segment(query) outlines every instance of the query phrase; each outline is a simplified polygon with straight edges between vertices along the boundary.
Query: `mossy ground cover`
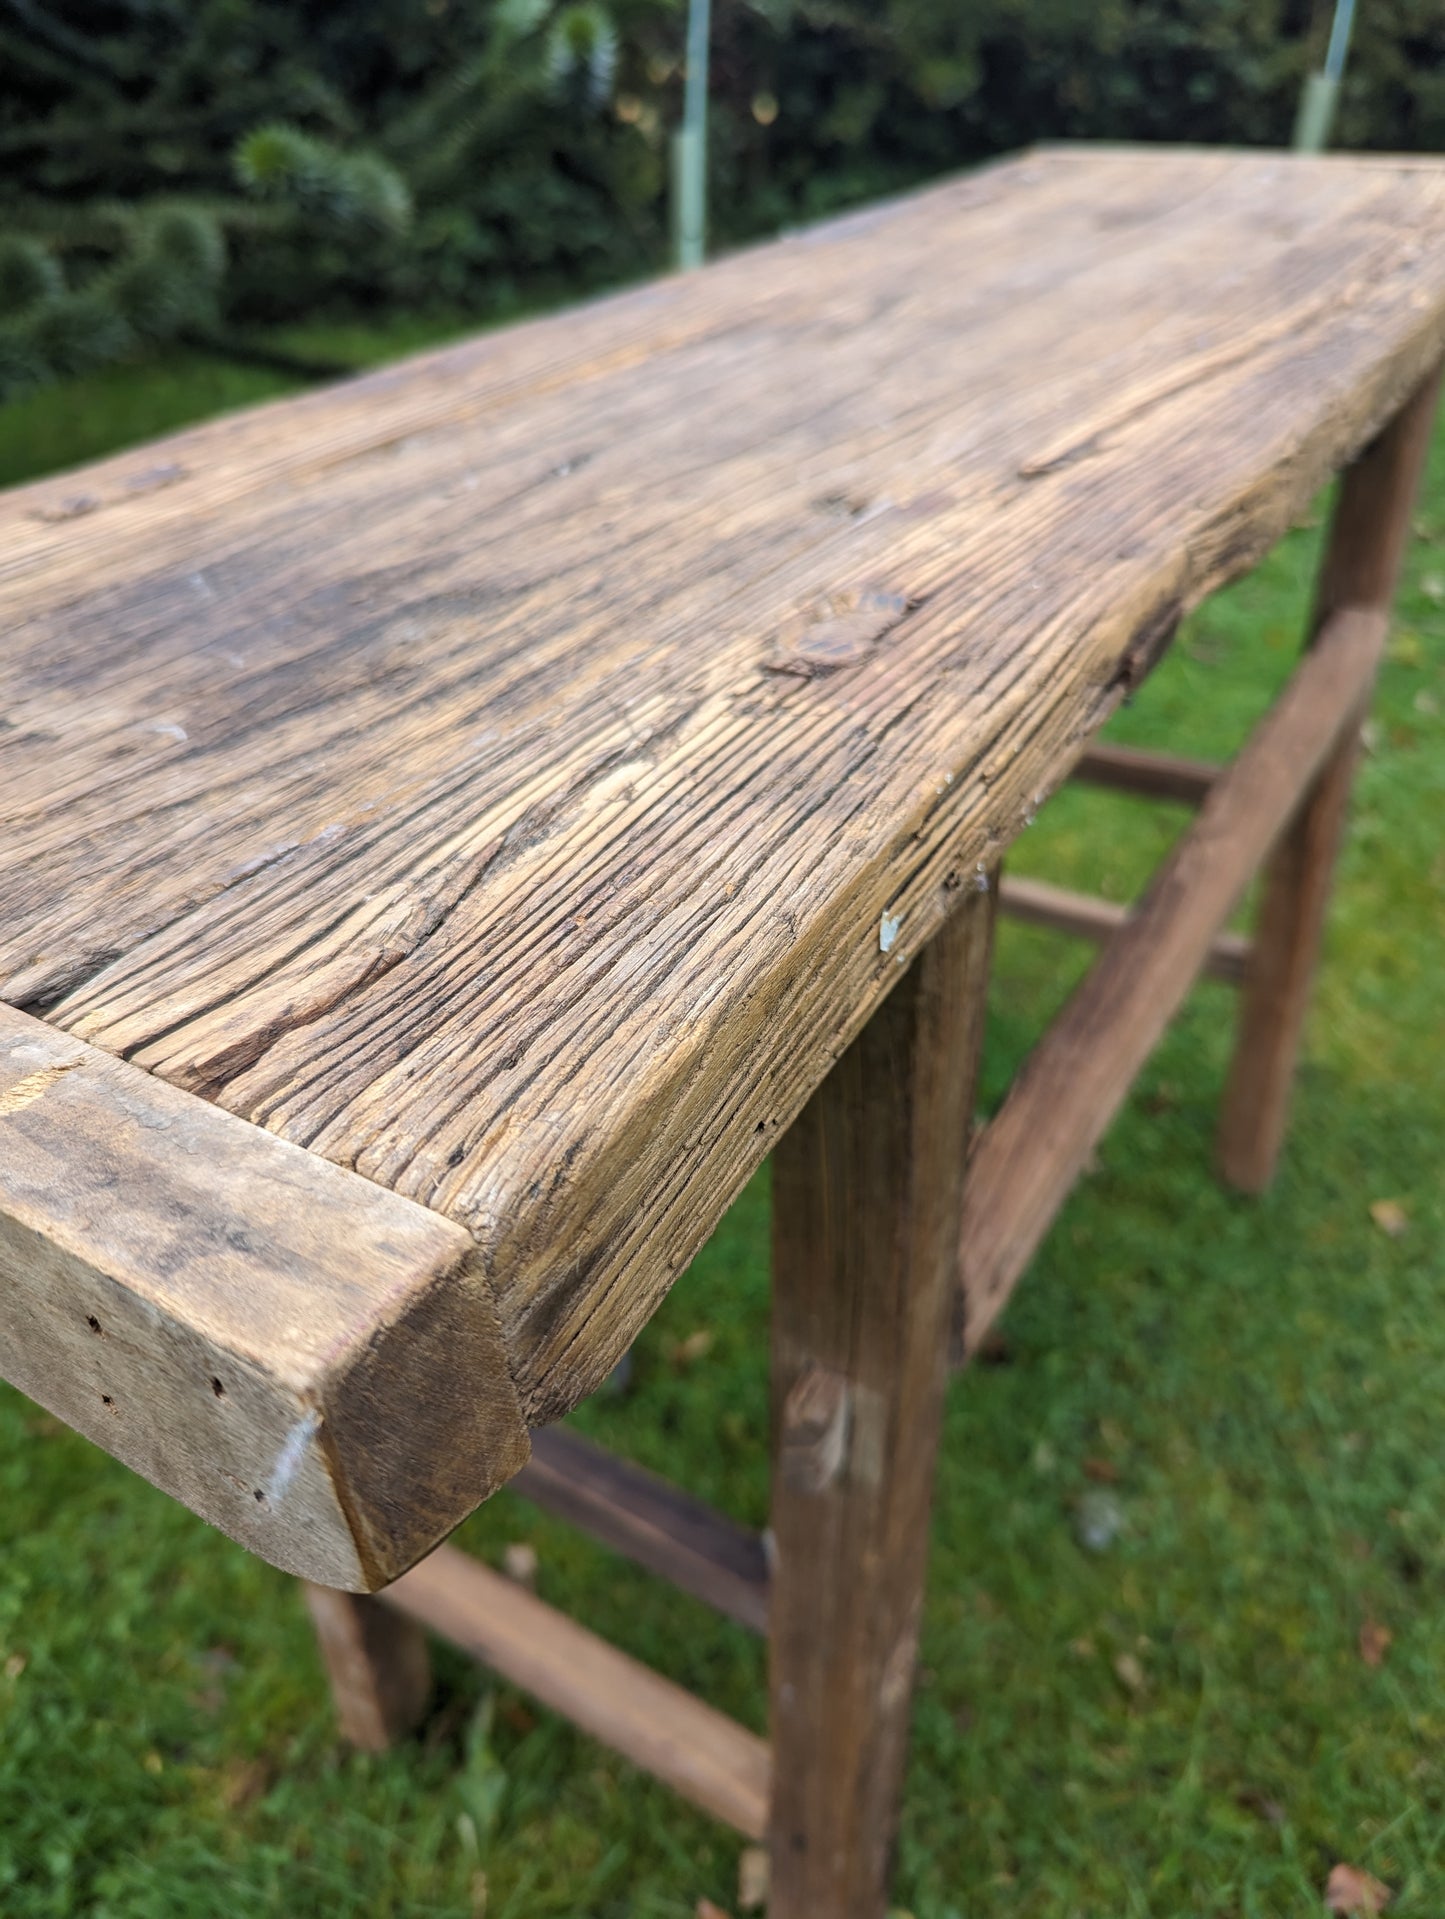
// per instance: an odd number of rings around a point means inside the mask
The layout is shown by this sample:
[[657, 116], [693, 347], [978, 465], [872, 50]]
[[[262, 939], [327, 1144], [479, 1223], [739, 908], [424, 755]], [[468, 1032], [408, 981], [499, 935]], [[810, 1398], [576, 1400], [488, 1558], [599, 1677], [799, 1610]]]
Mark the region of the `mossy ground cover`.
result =
[[[948, 1408], [896, 1900], [919, 1919], [1318, 1914], [1330, 1866], [1348, 1860], [1390, 1884], [1401, 1919], [1445, 1913], [1445, 992], [1445, 435], [1440, 438], [1371, 731], [1283, 1171], [1262, 1201], [1229, 1196], [1211, 1178], [1212, 1127], [1232, 1029], [1228, 988], [1198, 987], [1008, 1309], [1000, 1350], [953, 1386]], [[701, 1895], [732, 1908], [738, 1842], [627, 1765], [442, 1648], [435, 1711], [420, 1738], [379, 1759], [339, 1749], [297, 1590], [9, 1390], [0, 1388], [0, 1912], [8, 1919], [308, 1919], [689, 1919]], [[585, 1407], [579, 1425], [756, 1523], [766, 1516], [767, 1174], [746, 1192], [639, 1343], [632, 1391]], [[763, 1651], [753, 1640], [503, 1494], [462, 1530], [462, 1543], [494, 1560], [517, 1539], [537, 1548], [541, 1593], [759, 1729], [765, 1708]], [[1319, 531], [1311, 526], [1198, 616], [1113, 735], [1197, 753], [1227, 753], [1290, 668]], [[278, 374], [180, 354], [40, 394], [0, 414], [0, 476], [12, 482], [281, 388]], [[1183, 821], [1177, 810], [1076, 790], [1054, 800], [1017, 850], [1016, 868], [1128, 898]], [[984, 1096], [992, 1102], [1086, 960], [1081, 950], [1040, 932], [1004, 928], [993, 989]], [[295, 341], [319, 353], [377, 357], [451, 329], [447, 321]], [[1103, 1551], [1081, 1544], [1081, 1501], [1113, 1501]], [[1403, 1209], [1405, 1231], [1382, 1232], [1369, 1208], [1387, 1198]]]

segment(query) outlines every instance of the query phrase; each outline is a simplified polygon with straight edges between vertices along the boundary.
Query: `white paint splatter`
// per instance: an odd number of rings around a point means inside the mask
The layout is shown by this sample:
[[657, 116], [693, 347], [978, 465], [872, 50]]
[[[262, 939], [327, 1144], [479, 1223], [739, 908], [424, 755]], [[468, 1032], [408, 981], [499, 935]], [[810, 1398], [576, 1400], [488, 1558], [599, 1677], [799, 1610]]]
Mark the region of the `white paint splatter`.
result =
[[902, 923], [902, 915], [890, 915], [885, 911], [881, 917], [879, 933], [879, 948], [881, 953], [887, 954], [894, 948]]
[[279, 1505], [286, 1495], [300, 1468], [309, 1443], [321, 1426], [321, 1413], [314, 1408], [307, 1411], [289, 1432], [279, 1452], [264, 1490], [270, 1505]]
[[189, 739], [186, 729], [177, 723], [171, 722], [155, 722], [147, 725], [146, 730], [152, 733], [173, 739], [180, 742], [185, 742]]

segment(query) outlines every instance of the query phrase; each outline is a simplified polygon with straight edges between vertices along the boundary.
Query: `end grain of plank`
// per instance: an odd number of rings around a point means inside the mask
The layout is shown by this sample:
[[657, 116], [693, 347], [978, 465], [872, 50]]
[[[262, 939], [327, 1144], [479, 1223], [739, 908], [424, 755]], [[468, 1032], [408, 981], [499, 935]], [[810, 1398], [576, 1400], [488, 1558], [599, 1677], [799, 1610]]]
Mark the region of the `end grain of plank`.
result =
[[371, 1589], [397, 1576], [523, 1463], [529, 1446], [475, 1246], [457, 1226], [15, 1010], [0, 1005], [0, 1347], [5, 1375], [31, 1397], [268, 1561], [329, 1587]]

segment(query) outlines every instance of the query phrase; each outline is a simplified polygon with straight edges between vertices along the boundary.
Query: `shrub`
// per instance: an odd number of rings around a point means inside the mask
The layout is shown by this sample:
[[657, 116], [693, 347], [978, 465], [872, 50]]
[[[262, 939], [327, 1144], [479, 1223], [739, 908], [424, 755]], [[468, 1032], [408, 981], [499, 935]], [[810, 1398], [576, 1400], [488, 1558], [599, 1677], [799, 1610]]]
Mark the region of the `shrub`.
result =
[[[680, 112], [684, 0], [269, 0], [86, 0], [64, 12], [32, 0], [4, 0], [0, 23], [0, 393], [135, 344], [384, 303], [494, 305], [522, 286], [596, 284], [661, 262], [667, 242], [667, 137]], [[714, 238], [733, 241], [1042, 137], [1285, 143], [1305, 72], [1321, 58], [1331, 0], [817, 0], [715, 0], [710, 157]], [[1364, 147], [1445, 147], [1445, 12], [1437, 0], [1374, 0], [1362, 8], [1339, 116], [1340, 141]]]

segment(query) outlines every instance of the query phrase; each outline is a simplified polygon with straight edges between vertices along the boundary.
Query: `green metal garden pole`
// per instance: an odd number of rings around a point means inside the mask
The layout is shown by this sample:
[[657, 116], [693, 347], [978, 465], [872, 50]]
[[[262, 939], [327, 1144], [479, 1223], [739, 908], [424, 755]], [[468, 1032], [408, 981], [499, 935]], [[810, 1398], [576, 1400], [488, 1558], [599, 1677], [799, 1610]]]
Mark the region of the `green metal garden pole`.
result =
[[1355, 0], [1337, 0], [1324, 69], [1307, 77], [1295, 125], [1293, 144], [1297, 151], [1318, 152], [1327, 144], [1331, 133], [1355, 13]]
[[706, 233], [706, 188], [707, 160], [706, 133], [710, 20], [710, 0], [689, 0], [683, 124], [673, 138], [673, 188], [676, 258], [679, 267], [685, 269], [701, 265], [704, 256]]

